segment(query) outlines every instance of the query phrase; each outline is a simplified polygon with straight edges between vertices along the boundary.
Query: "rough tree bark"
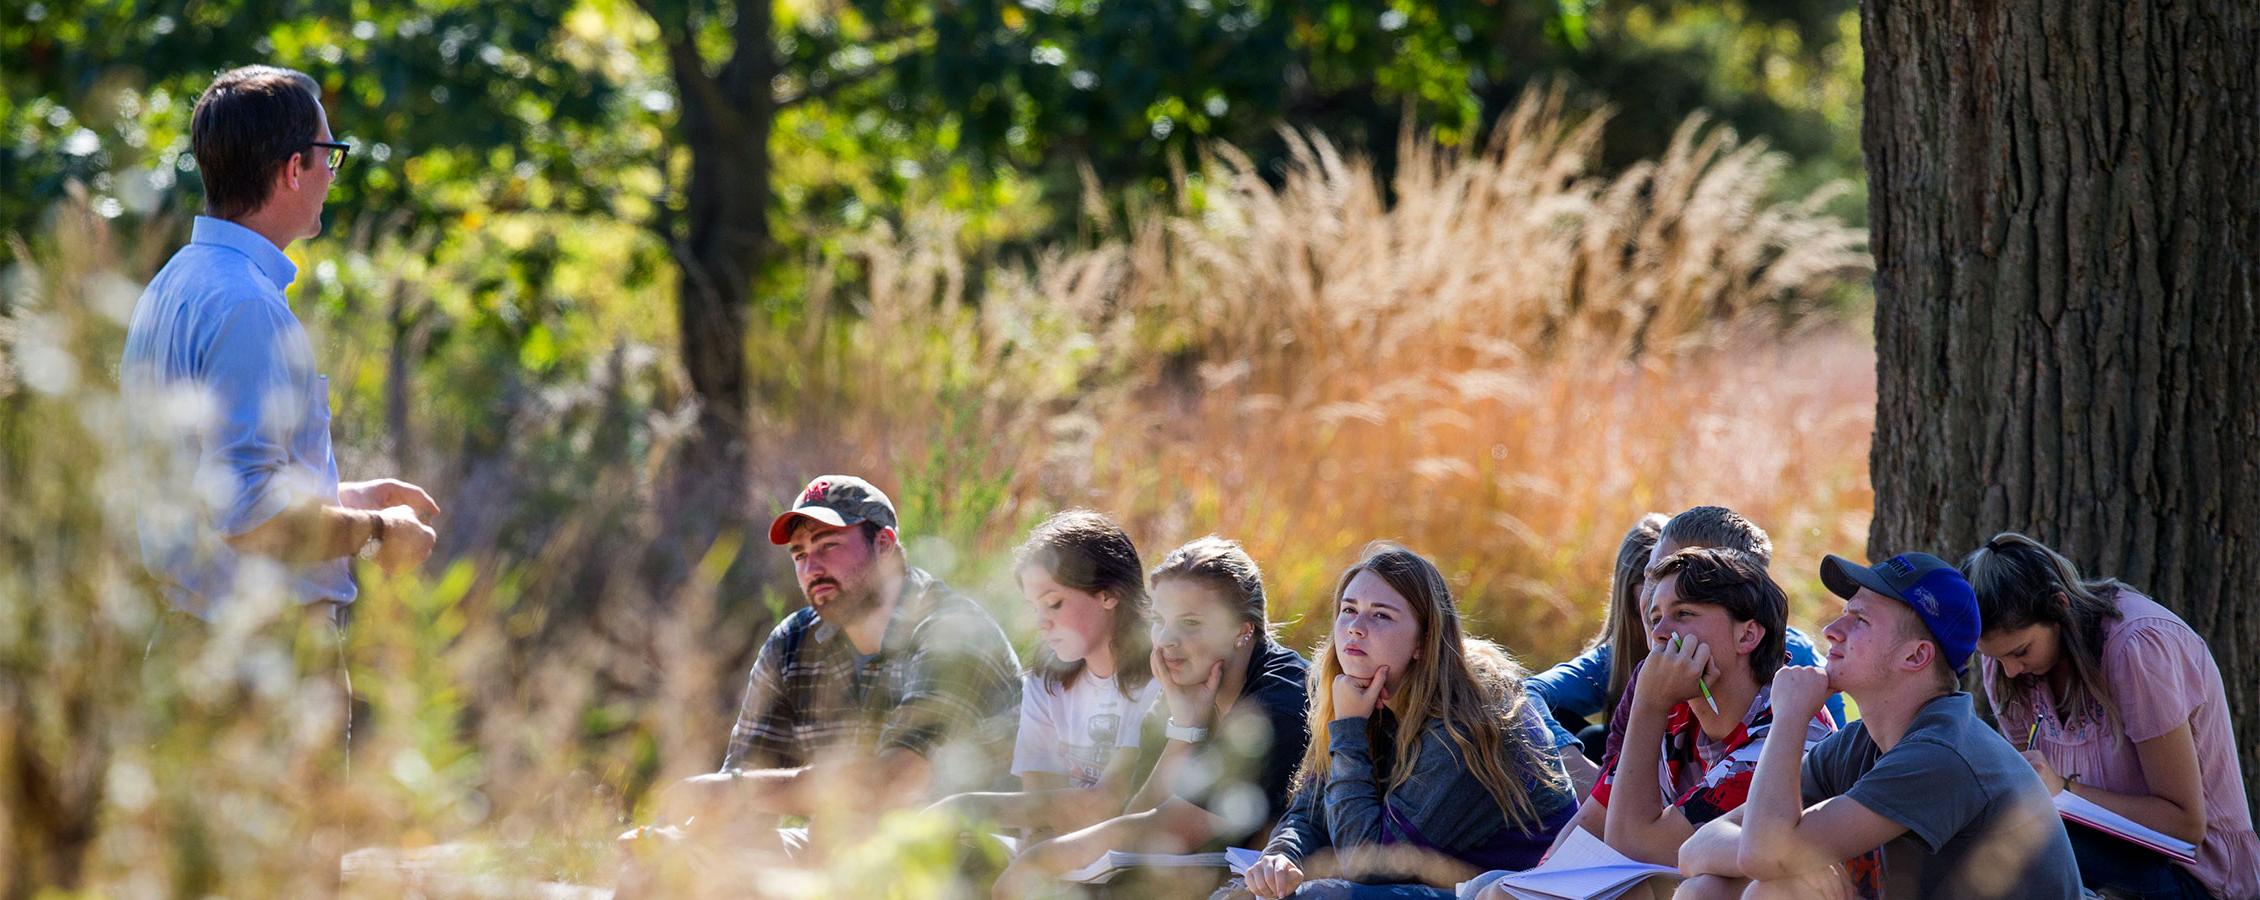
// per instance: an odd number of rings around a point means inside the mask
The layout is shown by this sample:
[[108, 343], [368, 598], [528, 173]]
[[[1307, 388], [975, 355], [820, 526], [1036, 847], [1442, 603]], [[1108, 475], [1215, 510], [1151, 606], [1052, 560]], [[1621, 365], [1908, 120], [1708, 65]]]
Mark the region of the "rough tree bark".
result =
[[1871, 470], [1877, 496], [1870, 555], [1922, 548], [1954, 559], [1999, 530], [2022, 530], [2065, 552], [2089, 574], [2122, 577], [2176, 610], [2210, 643], [2225, 678], [2247, 785], [2260, 788], [2260, 614], [2249, 595], [2260, 582], [2260, 7], [2249, 0], [2003, 0], [1865, 0], [1862, 11], [1866, 107], [1864, 129], [1876, 269], [1879, 403]]

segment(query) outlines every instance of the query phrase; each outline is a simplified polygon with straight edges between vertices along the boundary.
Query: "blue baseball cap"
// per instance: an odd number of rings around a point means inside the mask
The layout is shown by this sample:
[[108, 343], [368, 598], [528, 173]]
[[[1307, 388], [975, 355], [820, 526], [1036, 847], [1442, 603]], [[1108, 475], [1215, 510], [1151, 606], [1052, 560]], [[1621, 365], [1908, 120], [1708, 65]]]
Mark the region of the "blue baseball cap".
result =
[[1823, 583], [1833, 593], [1848, 600], [1862, 587], [1908, 605], [1921, 619], [1958, 676], [1965, 673], [1981, 629], [1981, 618], [1973, 590], [1959, 569], [1934, 555], [1918, 552], [1898, 555], [1873, 566], [1864, 566], [1833, 554], [1825, 557], [1819, 570]]

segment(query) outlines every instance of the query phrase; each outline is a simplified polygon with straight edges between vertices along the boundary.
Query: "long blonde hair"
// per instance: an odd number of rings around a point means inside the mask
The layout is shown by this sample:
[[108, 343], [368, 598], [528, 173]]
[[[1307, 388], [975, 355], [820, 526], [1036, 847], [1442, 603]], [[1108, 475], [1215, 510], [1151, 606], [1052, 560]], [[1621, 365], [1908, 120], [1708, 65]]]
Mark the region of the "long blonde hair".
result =
[[[1975, 592], [1984, 633], [2021, 629], [2040, 622], [2057, 626], [2064, 660], [2070, 667], [2066, 697], [2059, 698], [2059, 713], [2067, 720], [2083, 714], [2101, 716], [2116, 740], [2123, 739], [2121, 716], [2101, 667], [2107, 622], [2122, 617], [2117, 605], [2118, 592], [2129, 587], [2115, 579], [2083, 579], [2071, 560], [2034, 539], [2016, 532], [2002, 532], [1964, 558], [1959, 566]], [[2028, 673], [2008, 680], [2009, 690], [2003, 692], [2003, 709], [2030, 718], [2030, 695], [2046, 688], [2040, 677]], [[1981, 664], [1998, 676], [1999, 663], [1988, 656]]]
[[[1540, 814], [1526, 784], [1526, 778], [1566, 789], [1566, 774], [1533, 740], [1524, 725], [1530, 703], [1522, 684], [1527, 672], [1508, 652], [1490, 641], [1465, 636], [1447, 581], [1432, 562], [1395, 544], [1371, 544], [1362, 559], [1342, 574], [1333, 598], [1337, 609], [1350, 582], [1361, 572], [1373, 572], [1406, 600], [1420, 629], [1419, 652], [1398, 683], [1400, 709], [1392, 740], [1395, 764], [1383, 792], [1393, 791], [1411, 777], [1421, 735], [1431, 718], [1440, 720], [1462, 759], [1515, 826], [1528, 830], [1540, 824]], [[1316, 649], [1311, 674], [1310, 742], [1295, 782], [1298, 788], [1324, 784], [1330, 769], [1329, 730], [1333, 717], [1331, 686], [1343, 669], [1329, 642]]]

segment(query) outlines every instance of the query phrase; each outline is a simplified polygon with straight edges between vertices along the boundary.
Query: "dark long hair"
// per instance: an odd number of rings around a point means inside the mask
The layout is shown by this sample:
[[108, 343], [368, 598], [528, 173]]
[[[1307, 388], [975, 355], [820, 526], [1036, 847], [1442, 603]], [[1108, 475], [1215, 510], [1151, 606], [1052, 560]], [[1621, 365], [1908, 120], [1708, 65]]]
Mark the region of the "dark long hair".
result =
[[[2115, 736], [2123, 736], [2120, 713], [2101, 667], [2107, 623], [2122, 616], [2117, 604], [2119, 591], [2128, 587], [2114, 578], [2084, 579], [2070, 560], [2037, 540], [2016, 532], [2002, 532], [1966, 556], [1959, 566], [1977, 596], [1983, 633], [2021, 629], [2038, 623], [2057, 626], [2070, 674], [2066, 696], [2061, 698], [2059, 711], [2067, 720], [2081, 714], [2101, 716]], [[2003, 692], [2002, 707], [2030, 717], [2030, 694], [2046, 688], [2039, 678], [2028, 673], [2008, 680], [2010, 689]], [[2000, 663], [1988, 657], [1981, 664], [1998, 676]]]
[[[1135, 698], [1153, 676], [1148, 660], [1151, 650], [1147, 621], [1152, 610], [1139, 552], [1125, 531], [1107, 515], [1087, 509], [1071, 509], [1055, 514], [1037, 526], [1016, 553], [1015, 571], [1029, 565], [1039, 566], [1059, 585], [1096, 595], [1103, 594], [1117, 600], [1111, 614], [1108, 643], [1115, 662], [1116, 686], [1126, 697]], [[1055, 689], [1068, 689], [1085, 669], [1084, 661], [1059, 661], [1047, 647], [1041, 649], [1035, 671], [1045, 684]]]

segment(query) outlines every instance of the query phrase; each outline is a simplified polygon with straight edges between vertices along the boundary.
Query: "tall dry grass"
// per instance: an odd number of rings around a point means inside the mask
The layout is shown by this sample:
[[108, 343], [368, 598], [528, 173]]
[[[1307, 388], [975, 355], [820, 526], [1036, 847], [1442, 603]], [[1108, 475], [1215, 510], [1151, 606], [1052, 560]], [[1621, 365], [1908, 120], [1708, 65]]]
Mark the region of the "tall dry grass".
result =
[[[968, 535], [983, 556], [1015, 538], [1014, 527], [1063, 503], [1084, 503], [1122, 515], [1153, 550], [1212, 529], [1246, 540], [1271, 567], [1288, 616], [1322, 605], [1333, 576], [1369, 538], [1395, 537], [1442, 558], [1477, 618], [1523, 626], [1503, 639], [1544, 659], [1565, 652], [1595, 622], [1616, 539], [1642, 511], [1727, 502], [1774, 528], [1792, 582], [1810, 585], [1819, 552], [1863, 542], [1869, 498], [1864, 472], [1873, 393], [1872, 358], [1840, 306], [1868, 267], [1861, 233], [1817, 212], [1834, 189], [1787, 204], [1766, 202], [1784, 159], [1698, 118], [1684, 124], [1664, 157], [1606, 178], [1592, 171], [1605, 116], [1568, 119], [1558, 94], [1531, 94], [1483, 154], [1454, 154], [1407, 135], [1393, 182], [1314, 135], [1292, 135], [1293, 161], [1274, 181], [1226, 147], [1180, 189], [1177, 209], [1133, 223], [1125, 237], [1001, 273], [975, 302], [945, 227], [875, 237], [864, 247], [868, 291], [827, 359], [842, 376], [845, 415], [816, 416], [813, 427], [882, 472], [917, 467], [920, 449], [962, 437], [927, 424], [971, 417], [980, 475], [1006, 483], [1005, 503]], [[897, 353], [903, 334], [947, 335], [923, 353]]]
[[[1800, 203], [1767, 202], [1781, 159], [1718, 128], [1691, 121], [1662, 159], [1610, 176], [1593, 171], [1602, 118], [1570, 119], [1557, 95], [1529, 98], [1486, 152], [1454, 155], [1408, 135], [1394, 181], [1305, 134], [1285, 171], [1265, 173], [1224, 147], [1182, 180], [1174, 207], [1135, 217], [1107, 237], [1003, 266], [936, 218], [866, 235], [844, 268], [815, 272], [808, 315], [752, 338], [761, 384], [757, 480], [779, 498], [819, 471], [866, 471], [896, 492], [916, 560], [973, 589], [1012, 626], [1020, 611], [998, 562], [1030, 522], [1067, 503], [1105, 508], [1127, 522], [1150, 554], [1211, 530], [1244, 539], [1267, 569], [1292, 641], [1313, 639], [1333, 576], [1368, 539], [1396, 537], [1440, 560], [1479, 628], [1543, 665], [1574, 648], [1596, 627], [1614, 541], [1639, 512], [1723, 501], [1770, 527], [1791, 592], [1809, 596], [1816, 555], [1860, 543], [1870, 505], [1865, 464], [1874, 388], [1869, 344], [1833, 306], [1866, 269], [1858, 235]], [[657, 530], [644, 503], [670, 421], [668, 376], [625, 367], [631, 346], [511, 426], [548, 442], [479, 459], [397, 459], [410, 477], [444, 487], [490, 483], [494, 467], [594, 470], [583, 506], [535, 510], [545, 541], [531, 553], [506, 547], [503, 513], [418, 579], [369, 579], [347, 651], [368, 713], [357, 726], [350, 772], [303, 728], [310, 687], [277, 662], [290, 648], [273, 611], [167, 638], [131, 539], [133, 463], [111, 457], [121, 305], [155, 263], [80, 207], [19, 254], [0, 302], [0, 705], [0, 897], [61, 883], [116, 896], [305, 896], [343, 849], [460, 846], [402, 871], [436, 893], [524, 892], [530, 880], [606, 884], [616, 835], [649, 785], [714, 765], [746, 660], [774, 610], [716, 594], [726, 561], [766, 545], [684, 548], [699, 576], [664, 598], [616, 581], [585, 597], [557, 572], [627, 560]], [[966, 894], [947, 834], [906, 816], [824, 870], [765, 889], [802, 896]], [[431, 409], [492, 409], [459, 375], [461, 346], [388, 386], [412, 399], [427, 434], [448, 426]], [[376, 274], [447, 270], [389, 257], [425, 243], [329, 244], [302, 252]], [[328, 351], [372, 352], [347, 313], [305, 309]], [[383, 434], [345, 434], [340, 458], [385, 458]], [[346, 379], [339, 405], [369, 407], [388, 385]], [[360, 892], [390, 897], [403, 882], [369, 875]], [[664, 303], [664, 284], [622, 306]], [[550, 472], [519, 471], [513, 483], [554, 482]], [[508, 489], [476, 498], [506, 511]]]

